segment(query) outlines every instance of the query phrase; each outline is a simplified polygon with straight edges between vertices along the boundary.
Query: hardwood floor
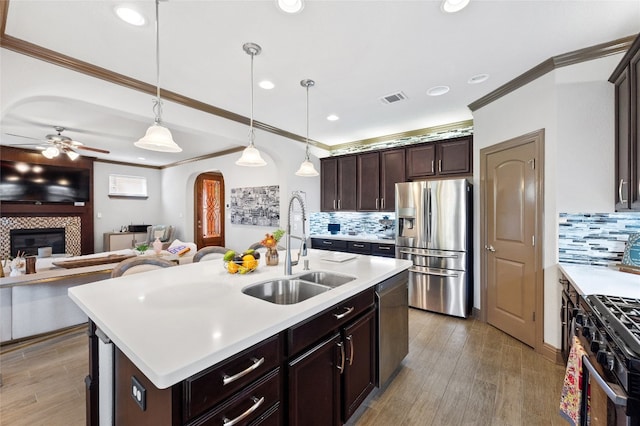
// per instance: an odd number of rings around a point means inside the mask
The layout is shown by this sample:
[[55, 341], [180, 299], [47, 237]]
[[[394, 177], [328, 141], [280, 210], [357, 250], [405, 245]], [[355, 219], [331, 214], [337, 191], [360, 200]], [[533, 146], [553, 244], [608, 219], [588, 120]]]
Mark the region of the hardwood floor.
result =
[[[566, 425], [557, 412], [565, 366], [553, 364], [516, 340], [488, 325], [472, 319], [466, 320], [410, 309], [410, 352], [397, 374], [385, 388], [374, 391], [348, 424], [358, 426], [419, 425]], [[85, 392], [84, 379], [88, 370], [87, 337], [84, 329], [17, 348], [3, 347], [0, 356], [0, 372], [3, 376], [0, 391], [0, 425], [26, 425], [69, 426], [85, 424]]]

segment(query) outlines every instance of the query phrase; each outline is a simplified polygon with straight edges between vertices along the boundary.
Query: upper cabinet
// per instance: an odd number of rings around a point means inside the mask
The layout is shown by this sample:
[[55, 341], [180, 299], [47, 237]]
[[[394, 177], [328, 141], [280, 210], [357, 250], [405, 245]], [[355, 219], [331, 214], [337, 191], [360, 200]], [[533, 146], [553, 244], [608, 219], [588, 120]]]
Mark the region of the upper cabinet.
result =
[[357, 157], [354, 155], [340, 157], [332, 157], [321, 160], [321, 210], [326, 212], [331, 211], [356, 211], [356, 201]]
[[609, 79], [615, 86], [615, 154], [616, 158], [615, 211], [640, 211], [640, 36], [638, 36]]
[[395, 211], [395, 183], [405, 181], [405, 149], [396, 149], [376, 152], [368, 152], [357, 156], [357, 211]]
[[397, 148], [331, 157], [321, 159], [321, 211], [326, 212], [340, 211], [391, 212], [395, 211], [395, 184], [409, 180], [418, 179], [463, 176], [472, 174], [472, 136], [465, 136], [441, 141], [424, 143]]
[[472, 172], [472, 135], [463, 137], [414, 146], [406, 148], [406, 167], [407, 171], [406, 175], [407, 179], [422, 179], [432, 177], [459, 175], [470, 175]]

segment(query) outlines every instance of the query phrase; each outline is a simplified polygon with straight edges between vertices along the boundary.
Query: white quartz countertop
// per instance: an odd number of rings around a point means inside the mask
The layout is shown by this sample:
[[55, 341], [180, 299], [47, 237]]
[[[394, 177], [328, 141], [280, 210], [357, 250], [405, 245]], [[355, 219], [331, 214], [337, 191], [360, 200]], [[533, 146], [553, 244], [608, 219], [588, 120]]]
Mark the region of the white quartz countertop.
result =
[[310, 235], [310, 238], [325, 239], [341, 240], [348, 241], [355, 241], [370, 242], [388, 244], [395, 244], [395, 238], [383, 238], [379, 235], [375, 234], [359, 234], [355, 235], [343, 234], [316, 234], [314, 235]]
[[626, 297], [640, 299], [640, 275], [620, 271], [612, 267], [592, 266], [587, 265], [565, 264], [561, 263], [559, 266], [560, 270], [575, 287], [578, 292], [583, 295], [600, 294], [604, 295]]
[[[410, 267], [411, 261], [373, 256], [357, 255], [341, 262], [322, 260], [333, 254], [320, 250], [309, 250], [310, 270], [332, 271], [358, 277], [353, 281], [294, 305], [278, 305], [243, 294], [240, 289], [251, 284], [284, 276], [284, 252], [280, 252], [280, 265], [266, 267], [262, 258], [256, 272], [244, 275], [231, 275], [225, 271], [221, 260], [206, 261], [130, 275], [69, 288], [69, 296], [135, 365], [159, 388], [167, 388], [245, 349]], [[293, 266], [293, 274], [303, 273], [302, 265]]]

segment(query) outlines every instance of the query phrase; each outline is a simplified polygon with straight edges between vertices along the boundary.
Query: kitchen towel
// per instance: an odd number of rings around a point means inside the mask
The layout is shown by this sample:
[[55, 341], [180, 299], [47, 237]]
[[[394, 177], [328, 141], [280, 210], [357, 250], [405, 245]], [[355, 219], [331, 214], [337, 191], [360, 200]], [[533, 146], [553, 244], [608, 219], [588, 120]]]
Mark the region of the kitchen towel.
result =
[[[561, 397], [560, 408], [560, 415], [573, 426], [578, 426], [582, 424], [580, 418], [581, 414], [580, 410], [581, 406], [582, 394], [585, 390], [582, 381], [582, 358], [586, 353], [578, 338], [574, 336], [568, 359]], [[589, 398], [589, 389], [587, 385], [587, 398]], [[589, 412], [589, 407], [587, 404], [587, 417]]]

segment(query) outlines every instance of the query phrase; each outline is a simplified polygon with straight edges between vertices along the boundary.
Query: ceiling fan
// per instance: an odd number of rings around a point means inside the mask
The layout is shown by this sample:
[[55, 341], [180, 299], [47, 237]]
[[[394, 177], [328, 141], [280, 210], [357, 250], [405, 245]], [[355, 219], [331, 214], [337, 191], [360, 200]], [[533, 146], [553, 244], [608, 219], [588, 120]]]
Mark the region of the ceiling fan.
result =
[[[65, 128], [60, 126], [53, 126], [57, 134], [49, 134], [42, 140], [26, 136], [13, 134], [6, 134], [8, 135], [41, 141], [49, 145], [45, 148], [41, 148], [43, 156], [50, 159], [55, 157], [62, 153], [66, 154], [71, 160], [77, 159], [80, 155], [76, 150], [86, 150], [95, 152], [108, 154], [110, 151], [83, 145], [81, 142], [73, 140], [69, 137], [62, 135]], [[36, 145], [34, 144], [22, 144], [25, 145]]]

